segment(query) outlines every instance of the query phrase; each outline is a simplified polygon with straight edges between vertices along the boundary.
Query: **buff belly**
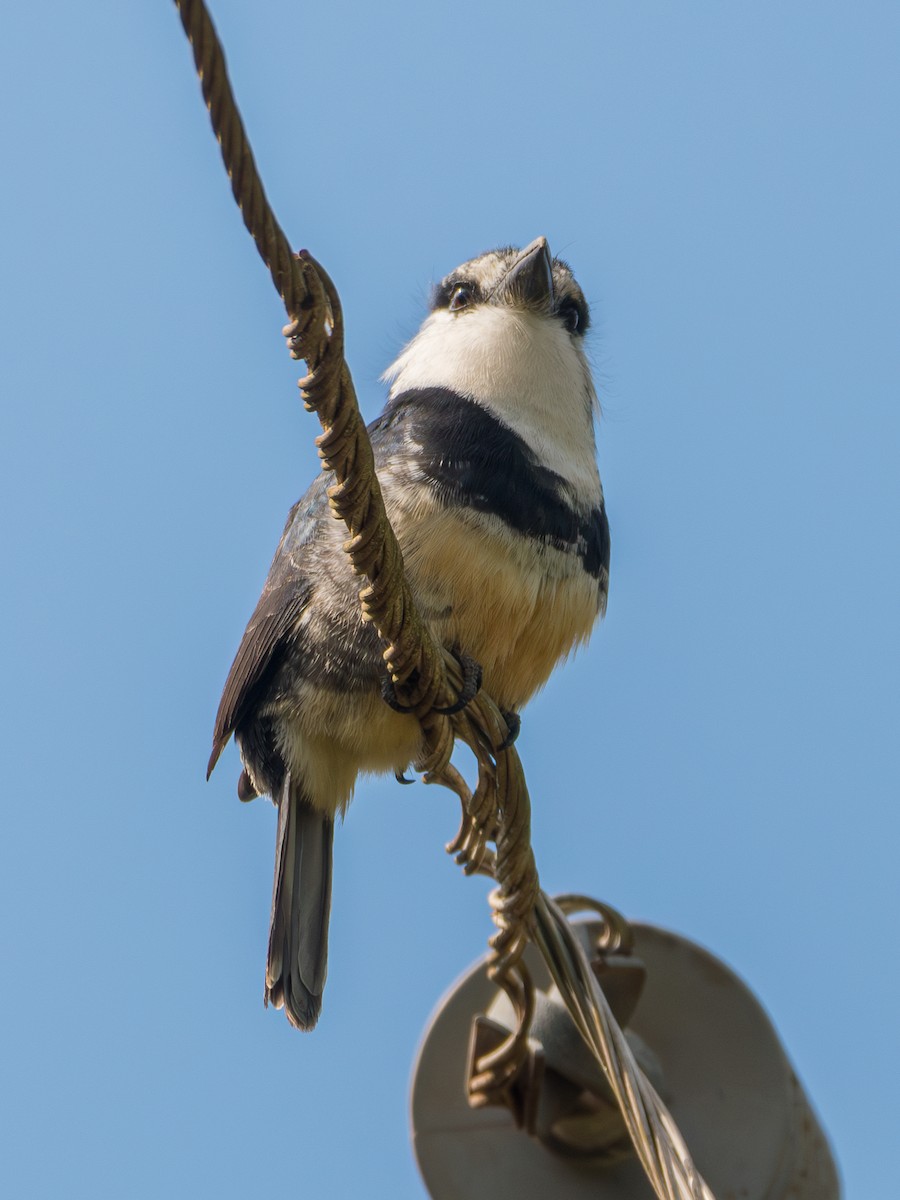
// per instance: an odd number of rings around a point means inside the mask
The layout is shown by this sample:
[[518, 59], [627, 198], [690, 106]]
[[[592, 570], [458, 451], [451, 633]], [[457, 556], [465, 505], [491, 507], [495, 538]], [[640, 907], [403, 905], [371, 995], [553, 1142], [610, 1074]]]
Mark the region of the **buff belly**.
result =
[[[395, 508], [391, 515], [399, 534], [406, 572], [419, 610], [440, 642], [473, 658], [483, 668], [483, 687], [503, 710], [518, 710], [541, 688], [558, 662], [589, 637], [601, 606], [602, 592], [597, 580], [584, 571], [579, 557], [509, 531], [498, 519], [469, 510], [453, 511], [430, 504], [397, 521]], [[416, 718], [396, 712], [384, 703], [376, 680], [371, 687], [342, 690], [304, 680], [270, 710], [277, 719], [279, 750], [315, 806], [332, 814], [347, 808], [359, 773], [401, 772], [420, 755], [422, 734]]]
[[508, 531], [499, 520], [476, 513], [438, 510], [427, 520], [403, 525], [409, 534], [401, 540], [406, 567], [417, 602], [439, 640], [470, 655], [483, 667], [485, 688], [502, 709], [519, 709], [545, 683], [555, 665], [589, 636], [600, 611], [601, 593], [597, 581], [585, 572], [578, 556]]

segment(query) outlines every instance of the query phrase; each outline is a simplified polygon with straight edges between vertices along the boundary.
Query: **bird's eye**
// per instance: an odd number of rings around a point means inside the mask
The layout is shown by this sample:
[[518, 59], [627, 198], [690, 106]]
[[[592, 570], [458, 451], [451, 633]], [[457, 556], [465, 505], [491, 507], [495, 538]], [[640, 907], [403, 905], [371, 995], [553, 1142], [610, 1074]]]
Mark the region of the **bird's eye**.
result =
[[575, 334], [583, 330], [584, 322], [582, 311], [577, 303], [572, 300], [566, 300], [560, 307], [559, 313], [567, 330], [571, 333]]
[[459, 311], [469, 306], [472, 301], [472, 294], [470, 289], [464, 285], [460, 285], [455, 288], [451, 296], [448, 307], [450, 311]]

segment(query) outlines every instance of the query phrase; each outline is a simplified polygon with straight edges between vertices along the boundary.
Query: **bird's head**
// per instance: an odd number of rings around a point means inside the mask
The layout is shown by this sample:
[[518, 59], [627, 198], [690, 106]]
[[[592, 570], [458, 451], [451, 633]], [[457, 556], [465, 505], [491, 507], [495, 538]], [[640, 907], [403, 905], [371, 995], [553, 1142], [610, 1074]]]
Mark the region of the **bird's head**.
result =
[[546, 238], [540, 237], [521, 251], [511, 247], [490, 251], [458, 267], [441, 281], [433, 294], [432, 311], [444, 310], [456, 317], [476, 312], [479, 307], [488, 306], [499, 310], [508, 309], [514, 314], [527, 314], [557, 320], [570, 335], [583, 337], [589, 323], [589, 310], [583, 294], [566, 263], [552, 258]]
[[489, 251], [455, 268], [433, 291], [431, 310], [419, 331], [383, 377], [391, 383], [391, 397], [413, 388], [446, 387], [487, 407], [514, 429], [524, 424], [533, 429], [554, 421], [591, 427], [596, 396], [584, 348], [584, 335], [590, 322], [587, 302], [567, 263], [552, 257], [546, 238], [540, 237], [522, 250], [510, 247]]

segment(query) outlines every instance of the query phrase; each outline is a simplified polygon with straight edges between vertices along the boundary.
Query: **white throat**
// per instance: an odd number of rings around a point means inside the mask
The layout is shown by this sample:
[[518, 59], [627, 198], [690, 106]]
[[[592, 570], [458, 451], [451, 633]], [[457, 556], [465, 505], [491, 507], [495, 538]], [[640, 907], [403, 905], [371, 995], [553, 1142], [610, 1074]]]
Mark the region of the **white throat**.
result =
[[576, 502], [593, 508], [602, 495], [595, 455], [594, 422], [596, 396], [586, 359], [559, 321], [544, 315], [486, 304], [456, 316], [442, 309], [431, 313], [418, 333], [382, 377], [391, 383], [390, 396], [415, 388], [444, 387], [466, 396], [492, 413], [525, 441], [541, 463], [568, 481]]

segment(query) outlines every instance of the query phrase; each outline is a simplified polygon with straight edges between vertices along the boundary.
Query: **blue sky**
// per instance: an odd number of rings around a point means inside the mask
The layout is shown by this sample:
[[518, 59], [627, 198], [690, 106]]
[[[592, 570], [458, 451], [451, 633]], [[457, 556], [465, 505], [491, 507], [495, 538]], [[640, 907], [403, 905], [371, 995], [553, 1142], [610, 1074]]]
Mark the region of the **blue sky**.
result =
[[[709, 946], [745, 978], [768, 1009], [835, 1145], [849, 1197], [887, 1195], [897, 1118], [897, 954], [900, 643], [897, 620], [900, 415], [899, 7], [892, 3], [399, 3], [219, 3], [213, 8], [266, 187], [289, 237], [325, 262], [344, 298], [351, 368], [368, 417], [383, 403], [378, 376], [420, 322], [430, 282], [483, 248], [545, 236], [572, 265], [594, 308], [591, 348], [604, 409], [598, 444], [614, 543], [608, 620], [526, 712], [520, 744], [534, 805], [534, 846], [546, 889], [585, 891]], [[454, 800], [440, 791], [366, 780], [338, 837], [329, 985], [319, 1030], [303, 1037], [260, 1003], [275, 825], [270, 806], [238, 804], [233, 750], [206, 785], [204, 771], [219, 690], [290, 506], [316, 469], [313, 419], [303, 412], [280, 334], [283, 312], [231, 200], [173, 4], [55, 3], [10, 8], [0, 51], [2, 322], [2, 671], [7, 793], [0, 851], [3, 1193], [23, 1197], [238, 1197], [280, 1183], [307, 1196], [423, 1197], [406, 1134], [409, 1072], [421, 1031], [443, 990], [481, 953], [490, 930], [484, 882], [464, 879], [441, 848], [457, 827]]]

